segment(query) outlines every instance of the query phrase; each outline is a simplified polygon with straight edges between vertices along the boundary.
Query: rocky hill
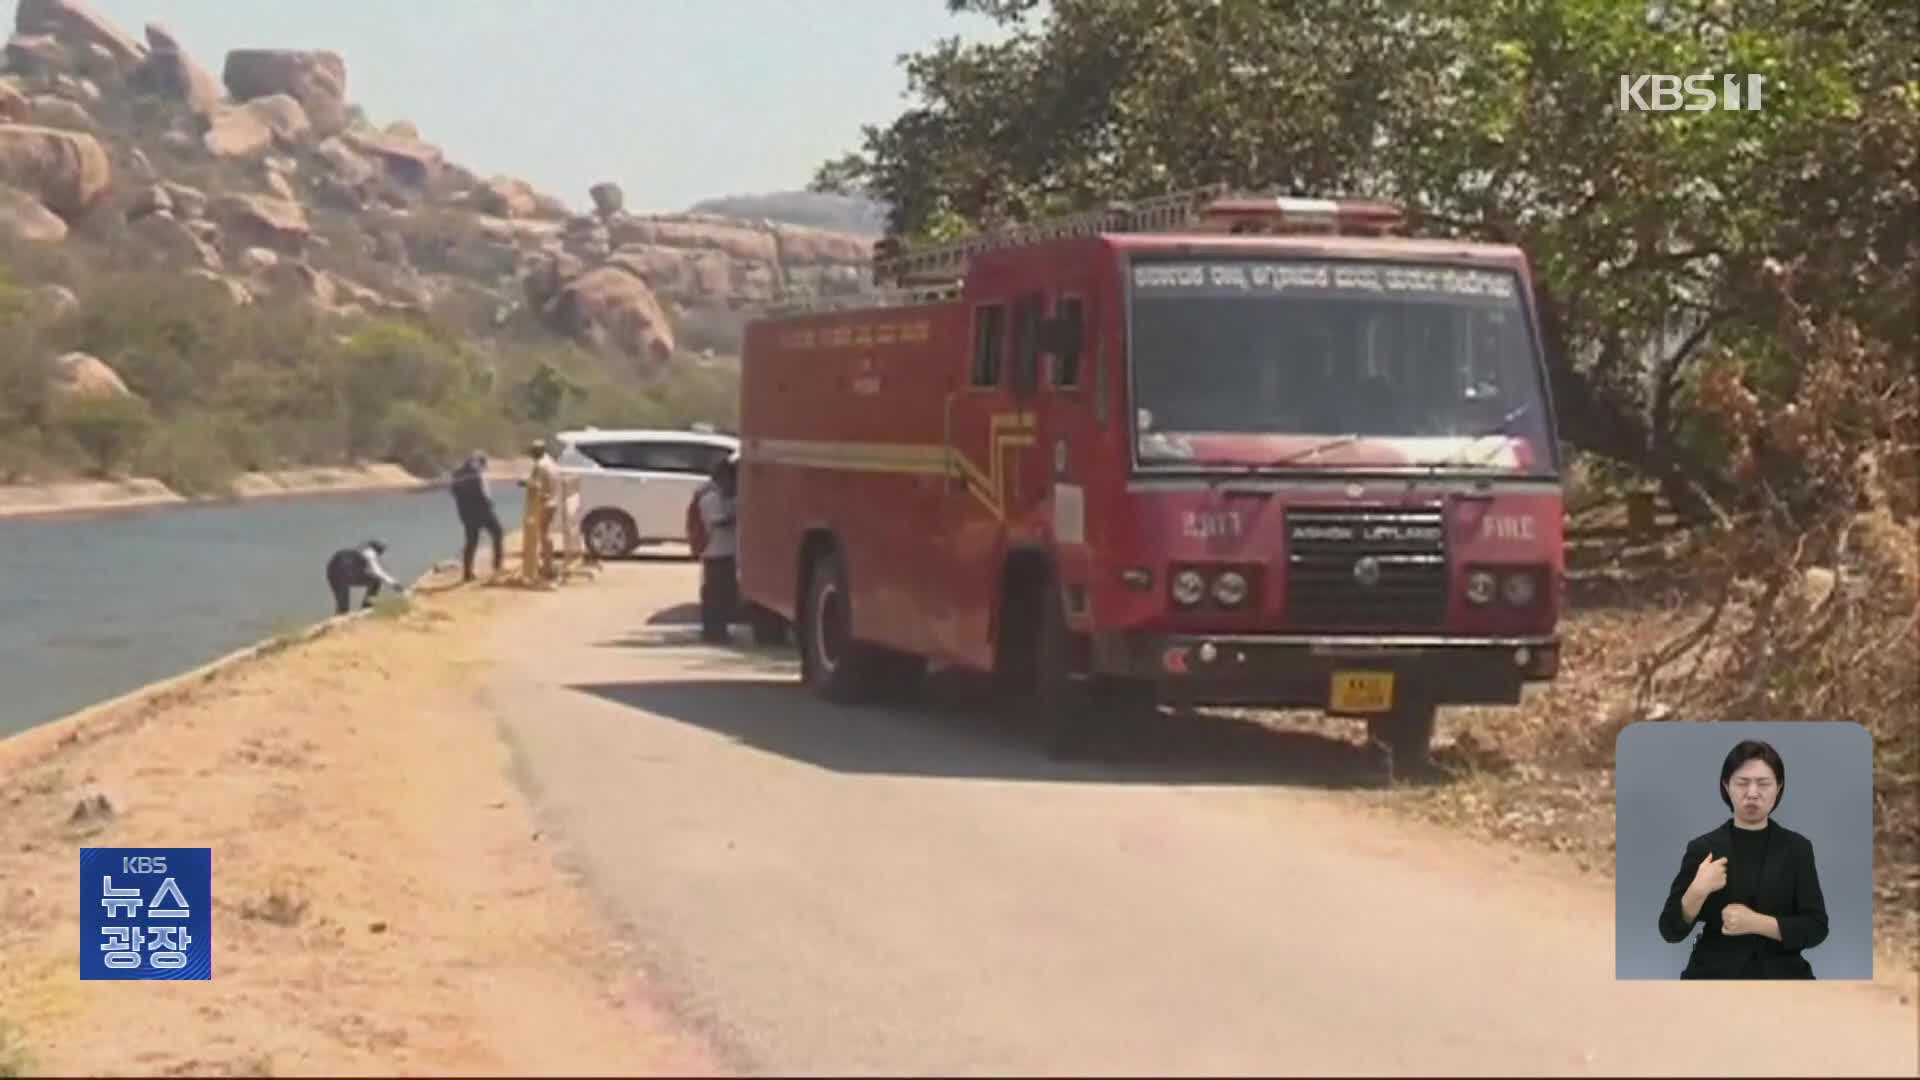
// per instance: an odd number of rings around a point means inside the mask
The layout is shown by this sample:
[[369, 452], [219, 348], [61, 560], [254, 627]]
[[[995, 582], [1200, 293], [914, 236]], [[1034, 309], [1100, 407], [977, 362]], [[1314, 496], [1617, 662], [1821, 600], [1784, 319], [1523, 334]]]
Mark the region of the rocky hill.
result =
[[[771, 221], [773, 214], [635, 213], [614, 181], [593, 185], [587, 214], [513, 176], [476, 176], [407, 121], [375, 125], [351, 98], [349, 64], [333, 51], [290, 49], [237, 49], [208, 67], [159, 24], [136, 37], [77, 0], [19, 0], [0, 75], [0, 316], [16, 308], [69, 329], [50, 335], [64, 347], [107, 340], [140, 308], [163, 303], [128, 299], [130, 275], [147, 274], [140, 288], [158, 297], [164, 278], [245, 315], [219, 321], [237, 341], [259, 338], [266, 319], [317, 319], [339, 341], [371, 323], [417, 324], [464, 348], [499, 341], [534, 349], [543, 339], [624, 378], [653, 378], [737, 350], [739, 328], [755, 305], [780, 297], [863, 290], [871, 235]], [[246, 375], [246, 392], [144, 392], [181, 377], [158, 371], [153, 348], [127, 346], [126, 357], [54, 351], [49, 372], [67, 387], [151, 398], [161, 414], [225, 408], [247, 423], [265, 424], [252, 401], [265, 376]], [[17, 405], [0, 402], [0, 452], [23, 424], [53, 431], [45, 411]], [[177, 333], [151, 326], [142, 340], [167, 342], [181, 364], [205, 364]], [[572, 369], [527, 391], [538, 401], [577, 389], [582, 375]], [[494, 386], [497, 365], [483, 364], [469, 381]], [[322, 376], [274, 374], [281, 389]], [[376, 339], [391, 352], [404, 337], [383, 329]], [[381, 452], [376, 438], [341, 453]], [[207, 368], [201, 379], [239, 377]]]
[[844, 195], [807, 191], [782, 191], [761, 194], [720, 196], [703, 200], [690, 208], [690, 212], [766, 220], [857, 234], [877, 238], [885, 232], [887, 205], [873, 200]]
[[701, 309], [737, 310], [782, 294], [858, 289], [870, 241], [864, 236], [705, 213], [650, 215], [629, 212], [616, 182], [592, 187], [593, 213], [573, 215], [563, 202], [509, 176], [475, 176], [405, 121], [375, 128], [350, 100], [348, 64], [334, 52], [252, 48], [229, 53], [217, 78], [160, 25], [149, 25], [139, 41], [77, 0], [19, 0], [0, 91], [0, 228], [25, 241], [59, 245], [85, 219], [100, 233], [120, 230], [240, 304], [262, 296], [294, 297], [336, 313], [417, 312], [455, 296], [488, 304], [499, 322], [523, 307], [558, 332], [664, 363], [675, 353], [677, 315]]

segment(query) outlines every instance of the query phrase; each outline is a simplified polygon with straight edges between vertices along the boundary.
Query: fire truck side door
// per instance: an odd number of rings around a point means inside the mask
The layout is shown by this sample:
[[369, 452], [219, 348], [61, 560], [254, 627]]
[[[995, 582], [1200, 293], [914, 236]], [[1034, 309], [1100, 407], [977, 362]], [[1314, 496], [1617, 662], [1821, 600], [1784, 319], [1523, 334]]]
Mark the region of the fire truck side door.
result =
[[941, 570], [927, 584], [939, 597], [928, 605], [935, 639], [944, 655], [974, 666], [992, 663], [988, 624], [1003, 534], [1004, 494], [1010, 487], [1004, 468], [1012, 456], [1010, 423], [1017, 406], [1009, 390], [1012, 305], [1007, 291], [976, 287], [968, 306], [970, 333], [966, 361], [944, 403], [943, 437], [949, 458], [941, 516], [930, 541], [941, 552], [936, 564]]
[[1096, 359], [1092, 346], [1091, 290], [1082, 279], [1066, 279], [1048, 299], [1048, 316], [1041, 325], [1039, 347], [1044, 359], [1035, 408], [1037, 415], [1033, 483], [1036, 495], [1052, 509], [1042, 527], [1044, 536], [1051, 541], [1059, 573], [1068, 588], [1070, 618], [1087, 577], [1086, 520], [1088, 458], [1098, 444], [1098, 424], [1093, 399], [1096, 385], [1091, 368]]

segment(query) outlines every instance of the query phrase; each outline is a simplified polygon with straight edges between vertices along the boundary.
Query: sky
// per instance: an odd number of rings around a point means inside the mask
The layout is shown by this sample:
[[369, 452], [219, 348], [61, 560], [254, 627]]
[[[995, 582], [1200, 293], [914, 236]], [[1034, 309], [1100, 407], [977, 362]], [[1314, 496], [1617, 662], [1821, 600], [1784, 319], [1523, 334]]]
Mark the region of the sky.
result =
[[515, 175], [577, 207], [588, 204], [587, 188], [604, 179], [621, 184], [629, 207], [641, 211], [680, 210], [702, 198], [802, 188], [820, 162], [859, 147], [861, 124], [884, 124], [905, 108], [906, 79], [896, 59], [948, 35], [987, 41], [998, 33], [986, 19], [948, 15], [943, 0], [90, 0], [93, 8], [139, 39], [147, 22], [159, 21], [218, 79], [230, 48], [334, 49], [347, 61], [347, 95], [378, 125], [407, 119], [454, 161], [482, 175]]

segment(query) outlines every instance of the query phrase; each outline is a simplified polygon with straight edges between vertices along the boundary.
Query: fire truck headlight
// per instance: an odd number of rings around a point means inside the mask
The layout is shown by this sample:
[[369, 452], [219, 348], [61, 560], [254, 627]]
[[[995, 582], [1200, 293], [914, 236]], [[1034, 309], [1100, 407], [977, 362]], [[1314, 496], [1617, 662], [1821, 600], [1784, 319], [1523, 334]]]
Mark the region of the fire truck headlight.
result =
[[1199, 603], [1206, 594], [1206, 580], [1197, 570], [1187, 569], [1176, 574], [1172, 581], [1172, 594], [1175, 601], [1182, 606], [1192, 606]]
[[1487, 571], [1475, 571], [1469, 575], [1467, 585], [1467, 596], [1470, 602], [1476, 605], [1484, 605], [1490, 603], [1495, 597], [1498, 585], [1495, 575]]
[[1241, 573], [1234, 571], [1226, 571], [1218, 576], [1214, 581], [1212, 589], [1213, 598], [1224, 607], [1237, 607], [1245, 601], [1249, 592], [1247, 578]]
[[1534, 576], [1529, 573], [1517, 573], [1506, 576], [1502, 583], [1502, 595], [1507, 604], [1513, 607], [1525, 607], [1534, 601], [1537, 586]]

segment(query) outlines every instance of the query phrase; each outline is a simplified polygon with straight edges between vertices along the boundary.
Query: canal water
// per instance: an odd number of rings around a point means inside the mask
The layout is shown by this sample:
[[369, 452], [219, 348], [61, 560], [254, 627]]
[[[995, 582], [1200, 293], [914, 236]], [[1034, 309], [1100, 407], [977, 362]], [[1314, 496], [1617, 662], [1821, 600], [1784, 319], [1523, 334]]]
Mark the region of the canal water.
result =
[[[324, 564], [333, 551], [377, 536], [389, 545], [383, 562], [396, 579], [409, 583], [440, 560], [458, 557], [463, 535], [446, 490], [274, 498], [195, 506], [113, 511], [48, 520], [0, 520], [0, 738], [199, 665], [242, 647], [332, 615], [332, 599], [324, 579]], [[502, 522], [510, 527], [520, 519], [522, 490], [507, 481], [492, 484]], [[490, 555], [484, 537], [476, 565], [486, 567]]]

